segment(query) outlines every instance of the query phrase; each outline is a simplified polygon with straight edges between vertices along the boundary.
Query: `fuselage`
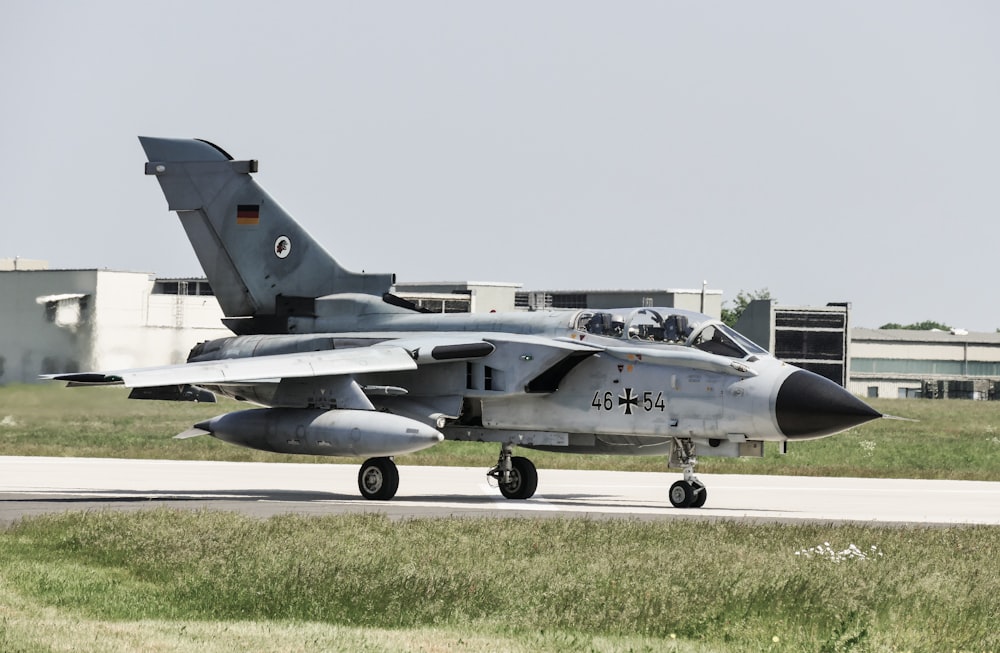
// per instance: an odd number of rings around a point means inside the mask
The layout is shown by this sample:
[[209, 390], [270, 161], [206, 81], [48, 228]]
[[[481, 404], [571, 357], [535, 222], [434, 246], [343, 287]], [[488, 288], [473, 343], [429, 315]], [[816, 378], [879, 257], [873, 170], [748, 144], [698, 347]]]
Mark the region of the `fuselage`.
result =
[[[567, 452], [638, 454], [668, 453], [673, 438], [686, 438], [701, 443], [701, 454], [735, 455], [759, 442], [824, 437], [880, 415], [834, 382], [780, 361], [731, 328], [700, 313], [669, 308], [465, 314], [421, 314], [361, 303], [357, 315], [289, 319], [290, 335], [248, 335], [204, 343], [193, 351], [190, 361], [209, 360], [367, 346], [389, 341], [412, 342], [413, 354], [420, 364], [420, 338], [443, 339], [471, 334], [494, 347], [487, 356], [423, 365], [412, 371], [360, 374], [356, 378], [376, 409], [405, 416], [437, 426], [449, 439], [496, 439], [495, 433], [517, 433], [518, 444]], [[324, 387], [330, 378], [315, 378], [213, 387], [223, 394], [271, 407], [336, 408], [323, 400], [335, 394]], [[337, 327], [330, 331], [305, 333], [322, 327]]]

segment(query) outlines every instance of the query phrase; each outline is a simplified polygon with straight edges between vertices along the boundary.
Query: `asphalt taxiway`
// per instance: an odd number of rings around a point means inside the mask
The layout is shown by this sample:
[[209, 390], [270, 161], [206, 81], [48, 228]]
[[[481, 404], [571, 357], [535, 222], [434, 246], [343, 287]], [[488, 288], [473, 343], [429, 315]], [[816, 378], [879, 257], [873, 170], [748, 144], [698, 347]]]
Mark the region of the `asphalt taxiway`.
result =
[[540, 470], [536, 497], [526, 501], [509, 501], [487, 482], [484, 468], [399, 466], [400, 487], [395, 499], [385, 502], [366, 501], [357, 492], [357, 465], [24, 457], [0, 457], [0, 526], [26, 516], [59, 511], [111, 509], [130, 510], [161, 506], [235, 511], [260, 517], [288, 513], [316, 515], [375, 512], [398, 518], [462, 516], [514, 516], [525, 517], [584, 516], [596, 519], [615, 518], [648, 519], [696, 518], [783, 522], [858, 522], [884, 524], [1000, 524], [1000, 482], [733, 475], [700, 475], [710, 494], [705, 508], [676, 510], [668, 501], [667, 489], [680, 474], [596, 471]]

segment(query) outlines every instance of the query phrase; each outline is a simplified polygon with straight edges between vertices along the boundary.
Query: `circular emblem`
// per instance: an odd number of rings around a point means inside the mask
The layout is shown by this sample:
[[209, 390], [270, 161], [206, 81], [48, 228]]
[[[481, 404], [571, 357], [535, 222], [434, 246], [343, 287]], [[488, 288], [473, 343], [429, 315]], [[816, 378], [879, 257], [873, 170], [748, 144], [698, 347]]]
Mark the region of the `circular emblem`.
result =
[[289, 255], [291, 248], [291, 240], [286, 236], [282, 235], [277, 238], [274, 244], [274, 254], [280, 259], [284, 259]]

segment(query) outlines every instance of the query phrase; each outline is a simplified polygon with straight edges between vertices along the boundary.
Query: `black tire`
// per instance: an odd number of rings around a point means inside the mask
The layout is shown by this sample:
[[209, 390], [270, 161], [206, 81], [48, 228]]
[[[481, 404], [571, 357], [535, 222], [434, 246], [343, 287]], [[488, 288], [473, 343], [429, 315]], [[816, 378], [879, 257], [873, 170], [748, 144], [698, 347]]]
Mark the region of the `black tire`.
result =
[[361, 495], [365, 498], [371, 500], [389, 500], [394, 497], [398, 488], [399, 480], [398, 468], [391, 458], [385, 457], [367, 459], [360, 468], [358, 478], [358, 484]]
[[690, 507], [695, 498], [694, 490], [690, 483], [681, 479], [672, 484], [669, 493], [669, 499], [673, 506], [679, 508], [685, 508]]
[[509, 483], [505, 484], [501, 483], [499, 487], [503, 496], [508, 499], [524, 500], [533, 496], [537, 487], [537, 471], [533, 463], [528, 458], [515, 456], [511, 458], [511, 470]]
[[694, 489], [695, 493], [689, 507], [695, 508], [699, 508], [703, 507], [707, 499], [707, 488], [700, 483], [696, 483]]

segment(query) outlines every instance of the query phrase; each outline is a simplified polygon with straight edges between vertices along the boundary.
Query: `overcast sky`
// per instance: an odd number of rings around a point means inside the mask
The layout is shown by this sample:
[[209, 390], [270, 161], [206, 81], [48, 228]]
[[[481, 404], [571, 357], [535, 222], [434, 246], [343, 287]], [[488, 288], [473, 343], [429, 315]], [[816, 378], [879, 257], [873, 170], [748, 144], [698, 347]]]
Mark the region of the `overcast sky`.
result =
[[856, 327], [930, 319], [976, 331], [1000, 328], [1000, 264], [1000, 4], [993, 2], [776, 2], [253, 2], [58, 2], [7, 0], [0, 7], [0, 257], [40, 258], [57, 268], [111, 268], [177, 276], [202, 275], [197, 260], [154, 179], [143, 176], [144, 157], [136, 135], [205, 138], [241, 159], [260, 159], [258, 181], [349, 269], [396, 273], [399, 281], [476, 280], [519, 282], [527, 289], [700, 288], [704, 279], [730, 303], [739, 291], [767, 288], [784, 305], [852, 301]]

